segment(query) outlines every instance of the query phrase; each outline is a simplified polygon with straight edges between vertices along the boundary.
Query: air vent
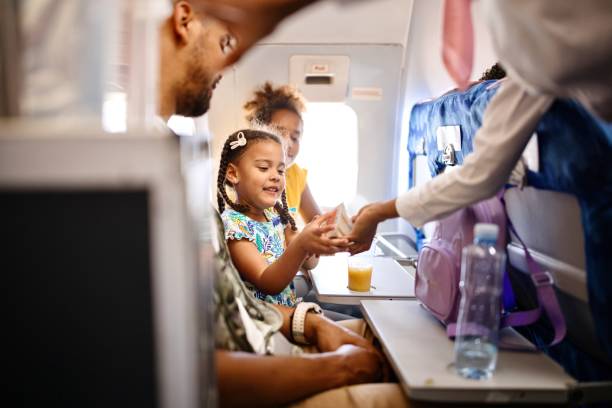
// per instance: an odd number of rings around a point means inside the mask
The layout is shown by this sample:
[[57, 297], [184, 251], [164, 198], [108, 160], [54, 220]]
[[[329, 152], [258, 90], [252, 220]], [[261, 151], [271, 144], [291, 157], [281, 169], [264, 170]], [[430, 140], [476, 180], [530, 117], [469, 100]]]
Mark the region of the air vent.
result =
[[329, 75], [306, 75], [305, 80], [305, 84], [310, 85], [332, 85], [333, 83], [333, 76]]
[[320, 55], [295, 55], [290, 58], [289, 65], [289, 79], [291, 84], [299, 89], [309, 102], [344, 102], [346, 98], [348, 89], [348, 80], [350, 60], [348, 56]]

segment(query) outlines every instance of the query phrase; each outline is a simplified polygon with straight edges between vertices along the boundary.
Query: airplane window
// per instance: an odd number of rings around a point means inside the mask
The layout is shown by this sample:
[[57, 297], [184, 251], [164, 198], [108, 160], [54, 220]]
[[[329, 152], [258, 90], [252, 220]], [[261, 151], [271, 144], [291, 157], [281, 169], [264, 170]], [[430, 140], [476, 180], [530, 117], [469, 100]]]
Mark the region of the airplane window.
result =
[[187, 117], [176, 115], [170, 117], [167, 123], [168, 126], [175, 134], [183, 136], [194, 136], [196, 132], [194, 120], [195, 119]]
[[126, 131], [126, 124], [127, 104], [125, 92], [114, 91], [105, 93], [102, 113], [102, 124], [105, 131], [112, 133], [121, 133]]
[[308, 184], [315, 199], [319, 205], [324, 208], [334, 207], [341, 202], [351, 202], [356, 195], [357, 187], [358, 155], [358, 127], [357, 116], [354, 110], [343, 103], [308, 103], [306, 111], [303, 115], [304, 125], [304, 133], [302, 137], [300, 151], [296, 161], [300, 166], [308, 169]]
[[[108, 132], [113, 133], [121, 133], [126, 132], [126, 125], [127, 107], [126, 94], [123, 92], [106, 92], [103, 106], [102, 119], [103, 129]], [[196, 132], [194, 119], [177, 115], [172, 115], [166, 125], [176, 134], [184, 136], [193, 136]]]

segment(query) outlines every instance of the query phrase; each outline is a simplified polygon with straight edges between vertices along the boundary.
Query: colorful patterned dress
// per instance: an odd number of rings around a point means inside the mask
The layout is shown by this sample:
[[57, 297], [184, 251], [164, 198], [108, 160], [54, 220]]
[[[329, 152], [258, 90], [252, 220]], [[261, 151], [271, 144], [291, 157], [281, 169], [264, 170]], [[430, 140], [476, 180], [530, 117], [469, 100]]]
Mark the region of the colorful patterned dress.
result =
[[[221, 216], [223, 221], [226, 240], [236, 240], [247, 239], [255, 244], [258, 250], [264, 257], [268, 264], [272, 264], [283, 254], [285, 247], [285, 243], [284, 226], [281, 221], [279, 215], [272, 209], [264, 210], [264, 214], [269, 221], [264, 222], [256, 221], [243, 214], [232, 209], [226, 209]], [[270, 303], [293, 307], [297, 302], [293, 281], [277, 295], [270, 295], [261, 291], [249, 282], [245, 282], [246, 287], [252, 292], [255, 297]]]

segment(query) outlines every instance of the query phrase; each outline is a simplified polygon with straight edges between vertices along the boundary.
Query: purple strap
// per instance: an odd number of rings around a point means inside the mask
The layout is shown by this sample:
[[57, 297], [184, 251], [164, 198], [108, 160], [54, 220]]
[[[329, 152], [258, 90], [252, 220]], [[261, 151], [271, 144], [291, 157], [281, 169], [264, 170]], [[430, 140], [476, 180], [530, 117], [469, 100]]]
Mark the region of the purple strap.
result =
[[[540, 318], [542, 309], [546, 312], [555, 332], [554, 338], [549, 346], [557, 345], [565, 336], [566, 332], [565, 320], [558, 303], [554, 289], [554, 280], [551, 274], [547, 271], [543, 271], [531, 255], [526, 245], [517, 232], [506, 212], [507, 224], [510, 230], [516, 237], [522, 246], [525, 253], [528, 269], [531, 279], [535, 286], [539, 305], [535, 309], [510, 313], [501, 317], [500, 327], [512, 327], [529, 325], [535, 322]], [[458, 326], [454, 323], [447, 324], [447, 335], [450, 337], [455, 337]], [[506, 208], [502, 190], [498, 196], [504, 209]], [[507, 347], [510, 349], [523, 350], [523, 347]]]
[[[539, 304], [537, 308], [531, 310], [511, 313], [502, 318], [502, 326], [521, 326], [530, 324], [536, 321], [540, 317], [542, 308], [543, 308], [553, 326], [555, 333], [554, 338], [550, 344], [552, 346], [557, 344], [565, 337], [566, 331], [565, 320], [558, 303], [554, 289], [554, 280], [550, 272], [542, 270], [539, 265], [533, 258], [524, 242], [519, 235], [508, 216], [507, 218], [508, 226], [521, 244], [525, 253], [528, 269], [531, 279], [535, 286]], [[505, 209], [505, 203], [502, 198], [502, 203]]]
[[525, 254], [528, 269], [531, 279], [535, 286], [539, 305], [536, 309], [525, 311], [510, 313], [502, 318], [502, 326], [520, 326], [530, 324], [536, 321], [540, 317], [542, 308], [544, 309], [552, 325], [555, 332], [555, 336], [550, 344], [552, 346], [557, 344], [565, 337], [566, 331], [565, 320], [558, 303], [554, 289], [554, 280], [550, 272], [542, 270], [539, 265], [533, 258], [530, 253], [527, 246], [521, 238], [511, 221], [506, 211], [506, 204], [503, 194], [506, 189], [503, 189], [498, 196], [506, 213], [507, 225], [510, 230], [516, 237], [522, 246]]

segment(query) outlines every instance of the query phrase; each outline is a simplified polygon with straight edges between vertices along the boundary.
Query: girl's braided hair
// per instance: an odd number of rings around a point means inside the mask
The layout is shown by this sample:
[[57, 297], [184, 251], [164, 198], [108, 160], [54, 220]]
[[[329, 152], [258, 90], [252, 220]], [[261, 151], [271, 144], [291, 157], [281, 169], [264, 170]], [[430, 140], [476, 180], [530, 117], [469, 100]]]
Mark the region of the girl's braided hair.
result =
[[[248, 148], [259, 141], [269, 140], [282, 145], [281, 139], [275, 134], [260, 130], [249, 129], [238, 131], [230, 135], [225, 142], [221, 154], [217, 183], [217, 200], [219, 213], [223, 213], [226, 203], [235, 210], [243, 213], [249, 210], [249, 206], [233, 202], [228, 195], [226, 189], [226, 185], [232, 185], [226, 178], [227, 167], [231, 163], [235, 164]], [[289, 212], [286, 197], [285, 191], [283, 191], [281, 197], [281, 202], [276, 202], [274, 208], [280, 216], [281, 221], [283, 225], [290, 224], [292, 230], [297, 231], [295, 221]], [[232, 150], [231, 145], [232, 142], [237, 142], [241, 133], [248, 142], [244, 145], [240, 145]]]
[[302, 96], [294, 87], [287, 85], [280, 86], [275, 88], [271, 82], [265, 82], [260, 88], [255, 91], [253, 99], [245, 103], [244, 108], [246, 112], [246, 119], [250, 122], [257, 122], [269, 125], [273, 114], [278, 110], [285, 109], [293, 112], [299, 116], [305, 111], [305, 102]]

